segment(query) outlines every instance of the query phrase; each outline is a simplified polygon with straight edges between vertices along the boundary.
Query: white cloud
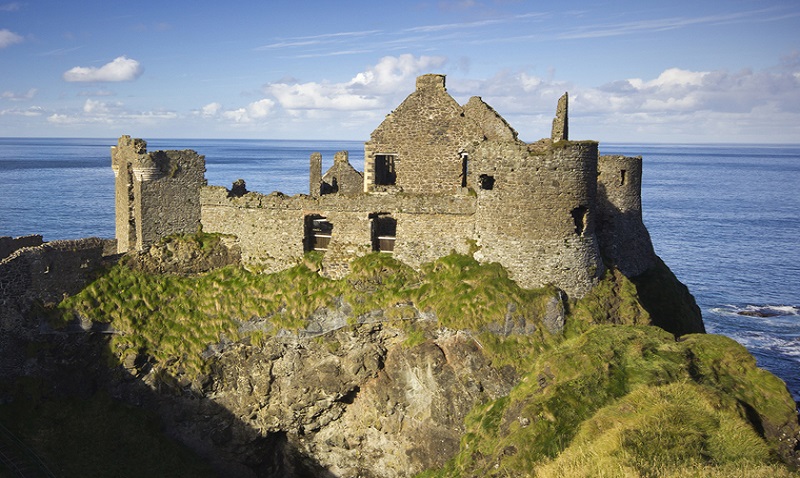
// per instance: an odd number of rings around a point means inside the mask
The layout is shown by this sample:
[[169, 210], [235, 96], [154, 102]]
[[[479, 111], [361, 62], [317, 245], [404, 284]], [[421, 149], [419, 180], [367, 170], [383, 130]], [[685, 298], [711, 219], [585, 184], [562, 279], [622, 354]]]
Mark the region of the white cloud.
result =
[[44, 114], [44, 109], [38, 106], [32, 106], [26, 109], [14, 109], [0, 110], [0, 116], [15, 116], [32, 117], [36, 117], [40, 116]]
[[121, 56], [99, 68], [93, 67], [74, 67], [63, 74], [64, 80], [70, 82], [109, 82], [132, 81], [139, 77], [143, 72], [143, 68], [137, 60], [130, 59], [125, 56]]
[[350, 81], [337, 83], [319, 82], [278, 82], [265, 85], [264, 90], [275, 99], [280, 106], [289, 114], [295, 116], [302, 114], [311, 117], [326, 117], [325, 113], [345, 111], [351, 112], [391, 108], [393, 102], [398, 99], [398, 94], [407, 94], [413, 90], [414, 80], [420, 73], [439, 67], [445, 63], [445, 58], [425, 56], [417, 57], [407, 54], [396, 57], [388, 56], [383, 58], [374, 66], [357, 74]]
[[640, 79], [631, 79], [627, 80], [630, 85], [639, 90], [650, 88], [679, 87], [680, 86], [698, 86], [702, 85], [703, 79], [710, 73], [706, 72], [696, 72], [674, 68], [670, 68], [661, 73], [658, 77], [650, 81], [646, 82]]
[[23, 93], [18, 93], [10, 91], [6, 91], [0, 94], [0, 98], [7, 99], [13, 101], [21, 101], [33, 99], [36, 94], [38, 90], [35, 88], [30, 88], [27, 92]]
[[0, 49], [2, 49], [17, 43], [20, 43], [24, 40], [21, 36], [7, 29], [0, 29]]
[[431, 69], [440, 68], [446, 63], [446, 58], [439, 56], [425, 56], [415, 57], [410, 54], [404, 54], [397, 57], [389, 56], [381, 58], [377, 64], [363, 72], [359, 73], [349, 82], [342, 86], [349, 88], [358, 88], [366, 90], [373, 94], [386, 94], [397, 91], [398, 88], [408, 85], [413, 86], [415, 78], [422, 73], [428, 73]]
[[[235, 110], [231, 110], [222, 112], [224, 118], [232, 120], [237, 123], [248, 123], [254, 120], [266, 118], [272, 111], [275, 105], [274, 101], [270, 99], [262, 99], [246, 106]], [[210, 105], [205, 106], [207, 107], [213, 105], [214, 115], [219, 109], [218, 104], [213, 103]]]
[[121, 102], [106, 102], [88, 98], [79, 110], [71, 110], [52, 113], [47, 116], [47, 121], [52, 124], [59, 125], [73, 125], [77, 126], [100, 125], [111, 128], [128, 128], [134, 125], [149, 125], [160, 124], [180, 117], [177, 113], [170, 111], [133, 111], [129, 109]]
[[216, 116], [222, 108], [221, 104], [217, 102], [213, 102], [202, 107], [199, 113], [202, 116], [208, 118]]

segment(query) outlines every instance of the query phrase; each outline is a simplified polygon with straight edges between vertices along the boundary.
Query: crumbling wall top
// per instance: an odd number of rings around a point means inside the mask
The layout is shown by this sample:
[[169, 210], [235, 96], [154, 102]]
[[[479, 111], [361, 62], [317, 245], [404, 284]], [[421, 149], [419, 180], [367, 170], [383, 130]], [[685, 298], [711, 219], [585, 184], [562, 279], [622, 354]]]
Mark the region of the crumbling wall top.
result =
[[568, 93], [565, 93], [558, 101], [556, 115], [553, 121], [551, 138], [553, 142], [564, 141], [568, 140]]
[[425, 74], [417, 77], [416, 82], [416, 89], [419, 90], [434, 88], [439, 89], [446, 90], [445, 83], [445, 75], [437, 74]]

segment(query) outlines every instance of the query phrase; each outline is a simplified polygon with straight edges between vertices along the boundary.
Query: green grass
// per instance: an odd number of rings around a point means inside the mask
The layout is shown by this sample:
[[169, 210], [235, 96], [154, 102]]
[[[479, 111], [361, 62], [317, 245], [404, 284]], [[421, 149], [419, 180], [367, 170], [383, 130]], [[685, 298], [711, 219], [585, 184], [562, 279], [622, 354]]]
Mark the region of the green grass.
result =
[[[79, 293], [62, 301], [51, 314], [55, 325], [62, 326], [78, 317], [112, 325], [119, 333], [112, 338], [112, 353], [122, 361], [129, 355], [147, 358], [162, 375], [191, 380], [206, 371], [208, 365], [201, 355], [207, 347], [224, 339], [235, 341], [247, 338], [239, 332], [241, 324], [256, 318], [269, 320], [270, 329], [252, 332], [251, 342], [260, 343], [276, 329], [296, 330], [305, 327], [310, 316], [320, 308], [332, 307], [341, 299], [350, 306], [352, 324], [359, 316], [382, 309], [388, 326], [395, 325], [409, 333], [407, 344], [417, 344], [427, 339], [423, 328], [402, 323], [416, 318], [418, 311], [430, 312], [438, 319], [437, 326], [485, 332], [492, 324], [498, 327], [510, 321], [535, 324], [533, 335], [500, 337], [489, 334], [482, 335], [488, 353], [496, 358], [496, 364], [522, 365], [535, 352], [549, 347], [553, 340], [540, 325], [546, 303], [557, 295], [554, 289], [525, 290], [518, 287], [499, 264], [479, 264], [472, 258], [454, 254], [425, 265], [419, 273], [386, 254], [375, 253], [353, 260], [349, 275], [341, 280], [326, 279], [318, 274], [320, 256], [311, 253], [298, 265], [275, 274], [259, 274], [237, 266], [229, 266], [195, 276], [147, 273], [127, 267], [124, 262], [114, 267]], [[217, 239], [212, 236], [204, 240], [212, 242]]]
[[460, 453], [442, 469], [430, 471], [420, 476], [633, 476], [651, 477], [680, 474], [681, 470], [694, 470], [698, 476], [737, 476], [739, 465], [765, 475], [771, 470], [781, 477], [789, 472], [778, 460], [782, 445], [775, 433], [762, 436], [763, 428], [791, 429], [791, 419], [796, 420], [794, 405], [786, 389], [778, 390], [778, 379], [757, 368], [747, 352], [732, 340], [716, 336], [696, 335], [677, 343], [671, 334], [658, 328], [641, 326], [599, 326], [540, 355], [533, 368], [506, 397], [480, 405], [468, 416]]

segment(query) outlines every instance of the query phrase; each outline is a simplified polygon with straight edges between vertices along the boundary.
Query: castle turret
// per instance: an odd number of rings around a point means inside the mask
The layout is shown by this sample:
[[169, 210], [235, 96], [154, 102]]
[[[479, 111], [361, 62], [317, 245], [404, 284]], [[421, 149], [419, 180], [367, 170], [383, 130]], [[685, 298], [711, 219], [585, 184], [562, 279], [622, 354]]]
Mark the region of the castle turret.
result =
[[604, 270], [595, 233], [596, 215], [595, 207], [596, 197], [597, 143], [592, 141], [561, 142], [554, 146], [534, 152], [529, 151], [528, 145], [505, 142], [485, 142], [472, 151], [474, 186], [477, 192], [477, 207], [475, 219], [476, 238], [479, 249], [474, 256], [482, 261], [501, 262], [521, 286], [530, 288], [553, 284], [575, 297], [579, 297], [587, 293]]
[[612, 263], [623, 273], [629, 277], [637, 276], [655, 264], [655, 254], [649, 234], [642, 220], [641, 186], [642, 174], [642, 158], [616, 155], [599, 157], [598, 170], [598, 195], [599, 217], [597, 233], [603, 257]]

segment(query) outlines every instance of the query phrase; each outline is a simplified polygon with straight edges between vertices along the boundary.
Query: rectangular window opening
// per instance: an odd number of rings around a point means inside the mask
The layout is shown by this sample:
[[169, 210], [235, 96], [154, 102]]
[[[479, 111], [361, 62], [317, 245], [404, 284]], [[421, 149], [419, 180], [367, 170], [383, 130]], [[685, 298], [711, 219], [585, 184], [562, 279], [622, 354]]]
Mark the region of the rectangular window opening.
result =
[[384, 213], [375, 213], [370, 214], [371, 224], [372, 247], [373, 251], [389, 253], [393, 253], [395, 249], [397, 221], [389, 215]]
[[375, 185], [396, 185], [396, 174], [395, 165], [396, 155], [390, 154], [375, 154]]
[[320, 215], [307, 215], [305, 218], [304, 252], [317, 251], [327, 251], [330, 242], [332, 237], [333, 224], [328, 222], [327, 218]]

